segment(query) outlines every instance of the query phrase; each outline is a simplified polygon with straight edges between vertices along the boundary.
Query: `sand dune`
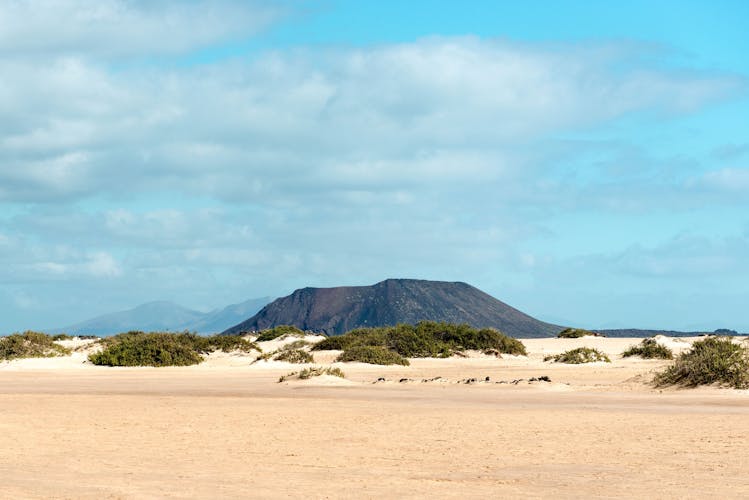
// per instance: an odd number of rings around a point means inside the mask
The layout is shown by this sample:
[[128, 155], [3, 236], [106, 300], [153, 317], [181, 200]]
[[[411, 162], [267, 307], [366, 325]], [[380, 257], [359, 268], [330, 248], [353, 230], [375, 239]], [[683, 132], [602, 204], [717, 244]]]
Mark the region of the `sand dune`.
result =
[[[83, 350], [66, 357], [0, 363], [0, 498], [202, 498], [293, 497], [332, 498], [417, 497], [629, 497], [674, 498], [716, 496], [723, 498], [749, 497], [747, 438], [749, 431], [749, 392], [715, 388], [656, 390], [646, 382], [668, 362], [619, 357], [621, 352], [641, 339], [612, 339], [588, 337], [580, 339], [525, 339], [530, 356], [496, 358], [475, 353], [468, 358], [414, 359], [409, 367], [335, 363], [346, 372], [346, 380], [331, 377], [277, 383], [278, 378], [300, 366], [277, 362], [253, 364], [254, 355], [214, 353], [201, 365], [183, 368], [103, 368], [86, 363]], [[612, 356], [612, 364], [566, 365], [542, 362], [543, 356], [583, 345], [599, 348]], [[662, 339], [670, 348], [687, 348], [694, 339]], [[336, 353], [315, 353], [316, 363], [331, 363]], [[552, 382], [528, 380], [547, 375]], [[276, 349], [280, 344], [267, 344], [264, 349]]]

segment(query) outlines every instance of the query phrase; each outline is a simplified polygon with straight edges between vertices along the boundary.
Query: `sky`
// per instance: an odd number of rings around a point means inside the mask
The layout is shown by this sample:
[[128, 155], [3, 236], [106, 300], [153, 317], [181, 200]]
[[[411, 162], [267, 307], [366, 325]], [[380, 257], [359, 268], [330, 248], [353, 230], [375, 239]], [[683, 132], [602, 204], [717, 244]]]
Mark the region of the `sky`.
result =
[[157, 299], [204, 311], [262, 296], [282, 296], [305, 286], [369, 285], [390, 277], [465, 281], [542, 320], [590, 328], [731, 329], [749, 331], [749, 5], [745, 0], [592, 2], [584, 1], [229, 1], [20, 0], [0, 3], [0, 333], [57, 327]]

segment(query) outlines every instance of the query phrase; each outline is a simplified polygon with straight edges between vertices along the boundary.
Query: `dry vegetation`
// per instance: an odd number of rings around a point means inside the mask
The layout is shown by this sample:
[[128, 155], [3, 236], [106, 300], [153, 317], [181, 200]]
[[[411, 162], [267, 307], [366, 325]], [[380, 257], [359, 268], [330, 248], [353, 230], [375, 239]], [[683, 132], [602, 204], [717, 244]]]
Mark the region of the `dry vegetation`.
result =
[[579, 338], [587, 336], [602, 336], [601, 334], [583, 329], [575, 328], [567, 328], [561, 332], [556, 336], [559, 338]]
[[345, 375], [343, 371], [336, 367], [309, 367], [297, 372], [292, 372], [279, 378], [278, 382], [281, 383], [293, 379], [305, 380], [324, 375], [328, 375], [341, 378], [345, 378]]
[[679, 385], [689, 387], [714, 384], [741, 389], [749, 389], [749, 351], [745, 346], [735, 343], [731, 337], [720, 338], [710, 337], [702, 340], [695, 342], [690, 350], [678, 356], [672, 365], [662, 372], [656, 375], [654, 382], [656, 386]]
[[26, 358], [52, 357], [69, 355], [71, 351], [63, 346], [56, 344], [51, 336], [42, 333], [31, 331], [13, 334], [5, 337], [0, 337], [0, 360], [10, 360]]
[[217, 351], [230, 352], [238, 351], [247, 353], [260, 350], [255, 344], [237, 336], [213, 336], [205, 337], [190, 333], [170, 333], [156, 332], [148, 333], [133, 331], [102, 339], [100, 343], [104, 348], [99, 352], [90, 355], [89, 359], [93, 364], [111, 366], [152, 366], [156, 367], [171, 366], [188, 366], [203, 362], [203, 355]]
[[580, 364], [596, 362], [604, 362], [611, 363], [610, 359], [607, 355], [596, 349], [585, 347], [581, 347], [579, 348], [570, 350], [560, 354], [547, 356], [544, 359], [544, 361], [551, 361], [559, 363], [574, 364]]
[[[476, 329], [466, 325], [458, 325], [425, 321], [414, 325], [400, 324], [392, 327], [362, 328], [353, 330], [343, 335], [328, 338], [314, 346], [312, 350], [343, 350], [340, 360], [371, 362], [365, 359], [377, 360], [379, 364], [387, 360], [401, 364], [400, 358], [446, 358], [470, 350], [518, 355], [527, 355], [525, 347], [519, 340], [507, 336], [496, 330], [488, 328]], [[397, 354], [399, 358], [385, 354], [385, 350]], [[361, 349], [364, 347], [377, 347], [379, 350]]]
[[643, 340], [639, 345], [632, 346], [622, 353], [622, 357], [627, 357], [638, 356], [644, 359], [673, 359], [673, 352], [667, 347], [658, 343], [655, 339], [648, 338]]

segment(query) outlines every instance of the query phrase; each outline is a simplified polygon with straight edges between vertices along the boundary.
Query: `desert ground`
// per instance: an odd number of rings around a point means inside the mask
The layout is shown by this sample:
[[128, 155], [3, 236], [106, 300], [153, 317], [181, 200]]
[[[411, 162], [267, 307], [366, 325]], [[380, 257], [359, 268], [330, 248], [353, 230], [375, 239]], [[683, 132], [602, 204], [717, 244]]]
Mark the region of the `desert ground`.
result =
[[[695, 389], [656, 389], [648, 383], [653, 373], [669, 362], [620, 357], [623, 350], [641, 339], [588, 338], [524, 340], [529, 357], [472, 355], [465, 358], [411, 360], [411, 367], [334, 363], [346, 372], [346, 380], [328, 376], [278, 383], [279, 377], [300, 367], [274, 361], [253, 363], [249, 356], [213, 353], [202, 365], [180, 368], [105, 368], [87, 364], [85, 350], [64, 358], [32, 359], [0, 362], [0, 498], [393, 498], [550, 497], [749, 498], [749, 392], [711, 387]], [[580, 346], [596, 347], [609, 354], [613, 362], [571, 366], [542, 361], [544, 356]], [[693, 339], [661, 339], [677, 352], [688, 348]], [[336, 352], [316, 352], [317, 364], [332, 364]], [[552, 381], [529, 381], [545, 375]], [[71, 341], [71, 346], [84, 346], [85, 342]], [[271, 350], [284, 341], [262, 347]]]

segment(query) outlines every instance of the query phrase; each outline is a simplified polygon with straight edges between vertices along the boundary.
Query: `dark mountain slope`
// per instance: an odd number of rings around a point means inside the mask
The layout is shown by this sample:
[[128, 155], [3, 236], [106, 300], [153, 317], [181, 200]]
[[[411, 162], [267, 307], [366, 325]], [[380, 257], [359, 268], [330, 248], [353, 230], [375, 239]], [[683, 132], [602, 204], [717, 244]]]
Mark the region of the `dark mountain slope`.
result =
[[511, 336], [524, 337], [545, 337], [554, 335], [563, 328], [539, 321], [465, 283], [402, 279], [389, 279], [371, 286], [324, 288], [305, 288], [272, 302], [251, 318], [227, 330], [225, 334], [233, 334], [244, 331], [256, 331], [283, 324], [293, 325], [305, 330], [337, 335], [357, 327], [393, 325], [399, 323], [414, 324], [423, 320], [441, 321], [453, 323], [466, 323], [475, 327], [494, 327]]

